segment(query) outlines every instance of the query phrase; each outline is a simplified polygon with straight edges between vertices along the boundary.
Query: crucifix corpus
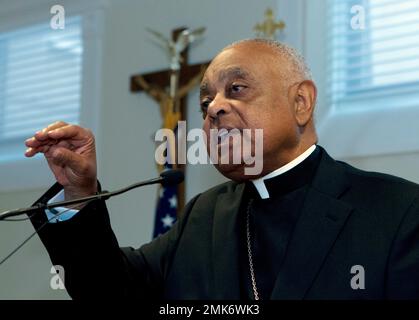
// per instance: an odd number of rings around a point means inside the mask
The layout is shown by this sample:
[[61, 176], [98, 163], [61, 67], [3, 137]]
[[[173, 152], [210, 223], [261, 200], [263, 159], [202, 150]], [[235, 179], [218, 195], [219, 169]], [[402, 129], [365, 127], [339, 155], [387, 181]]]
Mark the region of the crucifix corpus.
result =
[[[170, 68], [152, 73], [133, 75], [130, 81], [131, 92], [139, 92], [144, 91], [150, 96], [159, 104], [162, 121], [162, 127], [175, 130], [178, 121], [186, 120], [187, 114], [186, 98], [189, 91], [199, 83], [209, 62], [188, 65], [188, 49], [190, 44], [198, 39], [204, 32], [206, 28], [200, 28], [192, 31], [184, 27], [172, 30], [172, 38], [168, 39], [158, 32], [153, 30], [147, 30], [162, 42], [166, 48], [170, 59]], [[175, 141], [167, 141], [168, 158], [170, 157], [174, 168], [180, 169], [185, 172], [185, 165], [177, 163]], [[177, 195], [177, 207], [179, 213], [184, 206], [185, 202], [185, 187], [184, 182], [178, 186]], [[158, 166], [159, 171], [163, 170], [164, 166]]]

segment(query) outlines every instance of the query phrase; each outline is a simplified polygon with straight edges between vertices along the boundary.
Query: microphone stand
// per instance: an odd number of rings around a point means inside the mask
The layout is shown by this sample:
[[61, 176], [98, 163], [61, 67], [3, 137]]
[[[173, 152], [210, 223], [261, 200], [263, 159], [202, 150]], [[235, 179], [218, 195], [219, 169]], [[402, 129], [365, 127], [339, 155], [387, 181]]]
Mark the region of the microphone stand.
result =
[[89, 196], [75, 199], [57, 202], [49, 204], [44, 204], [40, 203], [35, 206], [24, 208], [6, 211], [0, 214], [0, 221], [10, 217], [26, 214], [32, 213], [41, 210], [45, 210], [57, 207], [64, 207], [93, 200], [108, 200], [110, 197], [118, 195], [139, 187], [164, 182], [165, 178], [164, 176], [160, 176], [160, 177], [133, 184], [127, 187], [110, 192], [108, 191], [103, 191], [94, 195]]

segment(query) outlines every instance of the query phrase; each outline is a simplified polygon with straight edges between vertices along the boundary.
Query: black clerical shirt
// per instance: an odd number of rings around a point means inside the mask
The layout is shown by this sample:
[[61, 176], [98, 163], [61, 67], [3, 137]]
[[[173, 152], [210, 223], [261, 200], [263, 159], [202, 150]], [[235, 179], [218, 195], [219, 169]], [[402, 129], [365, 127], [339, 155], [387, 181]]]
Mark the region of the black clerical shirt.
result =
[[273, 289], [286, 253], [288, 244], [297, 221], [306, 195], [320, 160], [321, 156], [321, 149], [317, 147], [309, 157], [292, 169], [282, 174], [263, 181], [269, 193], [269, 199], [262, 199], [252, 182], [247, 182], [240, 211], [240, 242], [241, 246], [240, 251], [241, 268], [240, 272], [241, 294], [242, 299], [254, 299], [250, 273], [247, 245], [246, 218], [249, 199], [253, 199], [250, 211], [250, 235], [256, 283], [260, 299], [269, 299]]

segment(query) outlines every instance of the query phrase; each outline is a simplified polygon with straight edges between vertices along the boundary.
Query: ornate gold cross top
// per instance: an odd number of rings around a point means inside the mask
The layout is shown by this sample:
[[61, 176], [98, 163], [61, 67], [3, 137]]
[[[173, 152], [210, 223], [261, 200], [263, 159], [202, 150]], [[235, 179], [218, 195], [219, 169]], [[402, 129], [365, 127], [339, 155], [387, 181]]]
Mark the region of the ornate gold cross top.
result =
[[275, 21], [275, 18], [273, 12], [271, 8], [268, 8], [265, 13], [265, 19], [262, 23], [258, 23], [255, 25], [254, 30], [256, 33], [258, 37], [274, 40], [275, 38], [276, 31], [278, 30], [282, 31], [285, 27], [285, 23], [281, 20], [279, 21]]

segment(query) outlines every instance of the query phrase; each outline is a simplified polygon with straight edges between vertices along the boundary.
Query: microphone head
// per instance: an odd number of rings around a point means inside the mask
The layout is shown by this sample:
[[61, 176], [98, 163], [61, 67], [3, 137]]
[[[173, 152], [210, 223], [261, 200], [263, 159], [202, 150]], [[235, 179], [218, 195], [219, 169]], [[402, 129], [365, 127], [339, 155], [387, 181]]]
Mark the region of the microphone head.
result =
[[160, 177], [164, 180], [160, 183], [165, 186], [174, 185], [181, 183], [184, 179], [184, 173], [180, 170], [172, 169], [171, 169], [163, 171], [160, 175]]

